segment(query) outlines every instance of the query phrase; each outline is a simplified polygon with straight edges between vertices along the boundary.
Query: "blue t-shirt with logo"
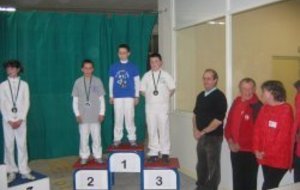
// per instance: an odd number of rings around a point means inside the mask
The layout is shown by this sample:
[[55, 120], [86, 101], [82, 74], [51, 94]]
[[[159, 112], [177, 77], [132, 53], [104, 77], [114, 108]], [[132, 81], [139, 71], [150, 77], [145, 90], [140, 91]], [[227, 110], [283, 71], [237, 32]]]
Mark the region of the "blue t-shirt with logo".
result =
[[139, 76], [139, 72], [137, 66], [134, 64], [128, 61], [128, 62], [123, 64], [123, 63], [118, 62], [112, 65], [111, 66], [109, 72], [109, 76], [114, 78], [113, 89], [113, 96], [114, 98], [118, 98], [135, 97], [135, 86], [134, 77]]

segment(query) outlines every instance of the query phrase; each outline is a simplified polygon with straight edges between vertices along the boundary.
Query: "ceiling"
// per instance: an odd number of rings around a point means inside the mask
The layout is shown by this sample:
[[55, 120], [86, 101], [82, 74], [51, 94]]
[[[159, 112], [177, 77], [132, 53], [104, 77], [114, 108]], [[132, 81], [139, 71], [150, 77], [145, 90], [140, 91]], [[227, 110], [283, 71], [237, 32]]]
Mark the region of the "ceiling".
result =
[[63, 11], [89, 12], [90, 12], [125, 13], [153, 12], [157, 10], [157, 0], [0, 0], [0, 6], [12, 6], [17, 8], [17, 10], [42, 10]]

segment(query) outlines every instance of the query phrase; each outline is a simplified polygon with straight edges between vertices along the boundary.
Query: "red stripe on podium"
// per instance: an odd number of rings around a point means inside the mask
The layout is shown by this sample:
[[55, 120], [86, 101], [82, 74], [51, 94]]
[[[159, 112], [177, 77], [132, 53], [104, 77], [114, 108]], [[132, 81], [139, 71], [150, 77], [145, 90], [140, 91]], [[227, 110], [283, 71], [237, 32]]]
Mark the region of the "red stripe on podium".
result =
[[80, 159], [79, 159], [73, 164], [73, 168], [76, 169], [97, 169], [106, 170], [107, 168], [107, 163], [104, 163], [100, 164], [94, 161], [96, 160], [93, 159], [89, 160], [87, 164], [83, 165], [80, 164]]
[[131, 146], [130, 144], [120, 144], [120, 145], [116, 147], [112, 145], [108, 148], [108, 151], [111, 152], [131, 152], [144, 151], [144, 145]]
[[146, 170], [147, 169], [164, 169], [162, 168], [175, 169], [180, 168], [180, 166], [179, 162], [177, 158], [170, 158], [170, 161], [167, 163], [163, 162], [160, 158], [158, 161], [154, 162], [145, 162], [144, 166]]

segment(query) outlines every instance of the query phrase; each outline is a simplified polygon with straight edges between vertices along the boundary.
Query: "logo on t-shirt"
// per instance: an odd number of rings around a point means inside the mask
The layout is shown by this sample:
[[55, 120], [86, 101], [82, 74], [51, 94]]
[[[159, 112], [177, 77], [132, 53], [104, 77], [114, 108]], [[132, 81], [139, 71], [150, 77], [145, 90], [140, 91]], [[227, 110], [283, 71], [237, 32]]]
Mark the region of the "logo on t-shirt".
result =
[[270, 120], [269, 119], [269, 123], [268, 123], [270, 128], [277, 128], [277, 122]]
[[121, 88], [126, 88], [128, 84], [128, 80], [130, 76], [129, 73], [125, 70], [121, 70], [117, 72], [115, 76], [116, 80], [116, 82], [120, 87]]

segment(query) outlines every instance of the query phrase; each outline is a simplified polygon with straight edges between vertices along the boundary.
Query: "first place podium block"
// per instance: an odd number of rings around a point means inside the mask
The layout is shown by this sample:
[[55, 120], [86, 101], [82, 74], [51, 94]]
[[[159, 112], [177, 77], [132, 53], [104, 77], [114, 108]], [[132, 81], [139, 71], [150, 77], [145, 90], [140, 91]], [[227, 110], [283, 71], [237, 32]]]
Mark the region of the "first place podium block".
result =
[[180, 179], [178, 171], [179, 166], [179, 162], [177, 158], [171, 158], [169, 163], [165, 163], [160, 160], [156, 162], [146, 162], [144, 168], [144, 189], [175, 189], [179, 190], [180, 188]]
[[109, 157], [109, 172], [114, 173], [138, 173], [142, 172], [142, 169], [144, 157], [144, 149], [142, 145], [134, 146], [135, 147], [128, 145], [130, 144], [122, 144], [118, 147], [110, 146], [108, 150], [110, 154]]
[[[114, 173], [140, 173], [140, 179], [143, 179], [144, 154], [144, 149], [143, 145], [131, 146], [128, 144], [122, 144], [117, 147], [111, 146], [108, 148], [109, 154], [108, 165], [109, 179], [110, 189], [114, 184]], [[141, 182], [141, 190], [143, 185]]]
[[74, 190], [105, 190], [109, 189], [108, 178], [107, 164], [105, 163], [101, 164], [97, 163], [93, 160], [89, 161], [86, 165], [82, 165], [80, 164], [80, 160], [78, 160], [73, 166], [73, 182]]

